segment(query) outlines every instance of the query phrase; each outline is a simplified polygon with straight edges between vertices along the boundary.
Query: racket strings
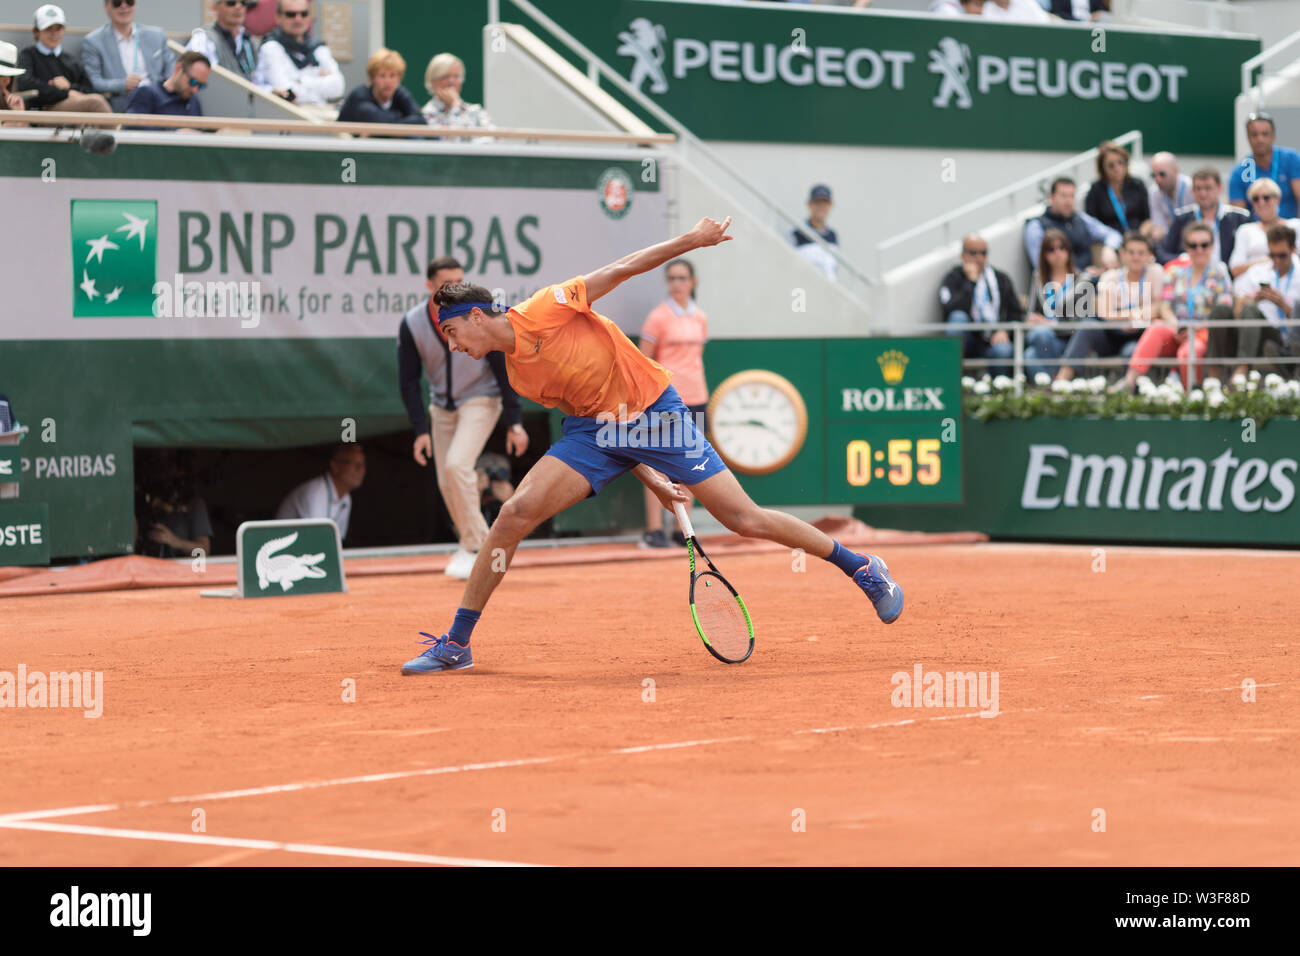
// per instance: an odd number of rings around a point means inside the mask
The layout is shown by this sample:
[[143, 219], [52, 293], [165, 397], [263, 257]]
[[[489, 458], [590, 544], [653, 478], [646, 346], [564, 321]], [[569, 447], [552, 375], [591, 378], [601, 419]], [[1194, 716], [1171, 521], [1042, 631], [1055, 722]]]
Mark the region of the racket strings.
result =
[[751, 638], [750, 623], [737, 597], [719, 580], [705, 574], [697, 580], [694, 591], [694, 606], [700, 629], [712, 647], [721, 655], [732, 660], [742, 659], [749, 653]]

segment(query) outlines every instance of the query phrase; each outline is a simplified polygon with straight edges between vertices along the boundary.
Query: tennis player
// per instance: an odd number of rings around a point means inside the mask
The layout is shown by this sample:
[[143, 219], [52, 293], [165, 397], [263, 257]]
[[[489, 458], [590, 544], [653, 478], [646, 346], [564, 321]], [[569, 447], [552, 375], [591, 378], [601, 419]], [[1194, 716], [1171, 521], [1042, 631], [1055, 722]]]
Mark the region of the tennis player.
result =
[[903, 611], [904, 595], [879, 557], [852, 552], [816, 528], [788, 514], [755, 505], [712, 448], [670, 382], [671, 373], [642, 353], [613, 322], [592, 309], [593, 304], [625, 281], [697, 249], [729, 241], [730, 216], [722, 224], [706, 217], [687, 233], [629, 255], [591, 273], [545, 287], [518, 307], [498, 312], [487, 289], [469, 283], [446, 286], [437, 292], [438, 320], [452, 348], [480, 360], [491, 351], [503, 351], [511, 385], [521, 395], [565, 412], [563, 435], [533, 467], [500, 512], [478, 554], [450, 629], [439, 637], [422, 633], [431, 647], [402, 667], [402, 674], [422, 674], [472, 667], [471, 634], [520, 541], [547, 519], [590, 496], [629, 469], [667, 508], [690, 499], [681, 486], [688, 486], [695, 499], [727, 528], [741, 536], [765, 539], [818, 556], [840, 568], [870, 598], [881, 621], [891, 624]]

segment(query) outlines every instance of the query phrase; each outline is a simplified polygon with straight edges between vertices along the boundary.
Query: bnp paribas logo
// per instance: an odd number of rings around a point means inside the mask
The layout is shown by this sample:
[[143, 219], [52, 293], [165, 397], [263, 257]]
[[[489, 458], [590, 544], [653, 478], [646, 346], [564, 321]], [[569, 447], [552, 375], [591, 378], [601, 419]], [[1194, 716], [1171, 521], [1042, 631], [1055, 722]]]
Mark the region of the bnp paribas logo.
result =
[[120, 200], [73, 200], [71, 214], [72, 258], [74, 317], [153, 317], [158, 215], [156, 201]]

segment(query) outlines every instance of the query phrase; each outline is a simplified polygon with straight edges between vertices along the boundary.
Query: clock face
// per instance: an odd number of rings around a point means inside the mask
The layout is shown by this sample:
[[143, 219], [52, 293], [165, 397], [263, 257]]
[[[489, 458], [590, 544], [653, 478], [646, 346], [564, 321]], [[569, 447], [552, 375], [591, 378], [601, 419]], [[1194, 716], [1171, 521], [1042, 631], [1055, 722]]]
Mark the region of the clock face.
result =
[[768, 371], [751, 370], [738, 373], [725, 380], [715, 391], [709, 406], [710, 437], [715, 448], [730, 467], [745, 474], [766, 474], [777, 470], [792, 461], [802, 447], [807, 431], [806, 407], [797, 389], [784, 377]]

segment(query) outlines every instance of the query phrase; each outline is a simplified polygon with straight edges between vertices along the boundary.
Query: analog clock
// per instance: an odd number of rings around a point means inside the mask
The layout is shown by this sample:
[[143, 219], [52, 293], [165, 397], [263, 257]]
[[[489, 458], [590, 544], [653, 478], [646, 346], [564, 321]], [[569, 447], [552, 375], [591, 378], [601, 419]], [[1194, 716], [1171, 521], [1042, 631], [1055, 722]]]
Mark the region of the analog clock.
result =
[[790, 463], [800, 451], [806, 438], [808, 423], [806, 407], [798, 390], [785, 377], [766, 370], [746, 370], [730, 376], [715, 389], [708, 407], [710, 438], [714, 447], [728, 466], [743, 474], [758, 475], [771, 473]]

